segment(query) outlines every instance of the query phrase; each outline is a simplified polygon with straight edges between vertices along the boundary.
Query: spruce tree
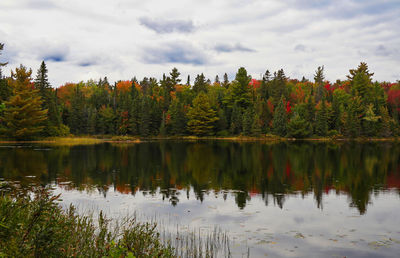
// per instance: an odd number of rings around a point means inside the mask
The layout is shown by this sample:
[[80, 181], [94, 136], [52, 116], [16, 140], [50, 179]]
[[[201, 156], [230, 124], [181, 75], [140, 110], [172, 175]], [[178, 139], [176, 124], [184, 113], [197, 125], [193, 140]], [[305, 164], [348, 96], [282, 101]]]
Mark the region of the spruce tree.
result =
[[18, 139], [28, 139], [39, 135], [42, 131], [44, 127], [42, 124], [46, 119], [47, 110], [42, 109], [42, 101], [37, 89], [32, 88], [31, 79], [32, 70], [27, 70], [27, 68], [21, 65], [20, 67], [15, 69], [15, 74], [12, 70], [9, 83], [13, 93], [9, 100], [5, 102], [5, 108], [1, 117], [2, 125], [0, 131], [7, 137]]
[[35, 88], [39, 90], [39, 93], [43, 101], [42, 106], [43, 109], [47, 109], [48, 111], [47, 115], [48, 117], [44, 130], [44, 134], [48, 136], [55, 136], [61, 134], [60, 130], [61, 122], [61, 114], [59, 109], [57, 105], [57, 97], [48, 80], [48, 71], [46, 65], [43, 60], [39, 69], [38, 69], [36, 78], [34, 82]]
[[285, 107], [284, 100], [283, 95], [275, 111], [273, 121], [273, 130], [274, 134], [281, 136], [286, 136], [287, 132], [287, 115]]

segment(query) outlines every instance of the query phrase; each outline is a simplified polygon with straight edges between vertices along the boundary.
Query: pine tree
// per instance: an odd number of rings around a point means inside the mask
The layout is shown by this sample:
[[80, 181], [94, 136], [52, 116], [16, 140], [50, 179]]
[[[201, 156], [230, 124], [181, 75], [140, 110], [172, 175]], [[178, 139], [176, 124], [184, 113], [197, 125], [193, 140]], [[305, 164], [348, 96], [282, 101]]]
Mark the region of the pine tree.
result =
[[251, 94], [250, 90], [249, 83], [251, 80], [251, 76], [248, 75], [246, 70], [244, 67], [240, 67], [238, 71], [235, 78], [235, 81], [230, 85], [231, 89], [231, 97], [234, 102], [234, 103], [242, 108], [247, 108], [251, 102]]
[[[0, 61], [0, 104], [2, 104], [2, 102], [8, 100], [9, 96], [11, 95], [11, 91], [7, 84], [7, 82], [4, 77], [3, 79], [2, 71], [1, 67], [6, 65], [8, 63], [1, 63]], [[4, 46], [4, 44], [0, 43], [0, 57]]]
[[141, 105], [141, 113], [139, 127], [139, 132], [141, 136], [150, 136], [151, 133], [150, 128], [151, 117], [149, 112], [150, 106], [149, 100], [147, 96], [145, 96], [142, 98]]
[[185, 134], [187, 120], [185, 112], [183, 103], [180, 102], [178, 98], [176, 98], [172, 100], [170, 107], [168, 111], [168, 116], [170, 117], [168, 125], [168, 132], [174, 135], [180, 135]]
[[353, 96], [359, 96], [361, 97], [361, 101], [365, 104], [371, 103], [373, 100], [372, 89], [373, 91], [372, 78], [373, 74], [368, 71], [368, 64], [361, 62], [357, 69], [353, 69], [349, 71], [350, 75], [346, 76], [349, 78], [351, 86], [351, 92]]
[[284, 100], [283, 95], [275, 111], [273, 121], [273, 130], [274, 134], [281, 136], [285, 136], [287, 133], [287, 114], [285, 108]]
[[219, 76], [217, 74], [214, 81], [215, 84], [220, 84]]
[[16, 68], [15, 73], [11, 71], [11, 77], [9, 83], [13, 93], [9, 100], [5, 102], [5, 107], [3, 114], [0, 118], [2, 122], [1, 132], [6, 136], [18, 139], [27, 139], [36, 136], [42, 132], [43, 128], [42, 124], [46, 119], [47, 110], [41, 109], [42, 101], [38, 91], [32, 87], [31, 78], [32, 70], [27, 70], [27, 68], [21, 65], [19, 68]]
[[189, 86], [190, 86], [190, 75], [188, 75], [187, 80], [187, 81], [186, 85]]
[[47, 121], [45, 125], [44, 134], [47, 136], [56, 136], [61, 134], [60, 129], [61, 123], [61, 114], [59, 109], [57, 105], [57, 101], [56, 97], [55, 92], [51, 87], [50, 83], [48, 81], [48, 71], [46, 65], [43, 60], [39, 69], [38, 69], [36, 78], [34, 82], [35, 88], [39, 90], [39, 93], [43, 101], [42, 106], [43, 109], [47, 109], [48, 111], [47, 115], [48, 117]]
[[229, 86], [229, 81], [227, 73], [224, 73], [222, 85], [223, 87], [228, 88]]
[[195, 135], [203, 136], [212, 134], [214, 129], [215, 123], [218, 119], [217, 114], [216, 116], [216, 111], [212, 109], [208, 98], [206, 94], [200, 93], [193, 101], [193, 106], [189, 108], [188, 116], [189, 120], [188, 123], [188, 127], [189, 131]]
[[253, 122], [254, 117], [254, 113], [252, 108], [248, 107], [243, 114], [243, 131], [244, 135], [251, 135], [252, 133], [252, 128], [254, 121]]
[[176, 67], [174, 67], [170, 73], [172, 83], [174, 86], [180, 83], [181, 81], [181, 79], [179, 79], [180, 73]]
[[269, 87], [269, 96], [273, 97], [273, 102], [274, 106], [278, 105], [281, 98], [282, 97], [286, 97], [287, 93], [286, 85], [286, 81], [287, 79], [283, 70], [284, 69], [281, 69], [276, 72], [275, 71], [273, 80], [270, 82]]
[[316, 134], [320, 136], [326, 136], [328, 132], [328, 118], [327, 109], [325, 101], [325, 99], [322, 99], [320, 108], [317, 112], [316, 117]]
[[316, 93], [315, 98], [316, 102], [318, 102], [323, 98], [325, 97], [326, 93], [326, 89], [325, 89], [323, 84], [325, 77], [323, 71], [324, 73], [324, 66], [319, 66], [314, 76], [315, 83], [317, 88], [316, 89]]
[[204, 74], [202, 73], [203, 74], [198, 74], [195, 79], [193, 87], [193, 91], [197, 94], [201, 92], [206, 92], [207, 90], [207, 85]]

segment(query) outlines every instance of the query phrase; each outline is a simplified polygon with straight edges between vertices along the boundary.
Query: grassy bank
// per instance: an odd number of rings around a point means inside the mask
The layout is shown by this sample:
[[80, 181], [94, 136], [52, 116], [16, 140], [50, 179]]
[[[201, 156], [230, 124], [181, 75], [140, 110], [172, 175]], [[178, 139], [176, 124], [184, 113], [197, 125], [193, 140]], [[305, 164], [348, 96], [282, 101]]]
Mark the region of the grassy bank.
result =
[[70, 206], [69, 211], [64, 211], [57, 203], [59, 196], [51, 196], [49, 189], [33, 188], [29, 190], [22, 190], [13, 185], [2, 182], [0, 186], [0, 257], [150, 257], [174, 257], [174, 250], [171, 246], [162, 244], [159, 234], [156, 230], [156, 225], [151, 223], [138, 223], [135, 218], [129, 219], [121, 223], [116, 223], [111, 226], [112, 221], [107, 219], [101, 212], [97, 220], [90, 216], [77, 215], [74, 207]]

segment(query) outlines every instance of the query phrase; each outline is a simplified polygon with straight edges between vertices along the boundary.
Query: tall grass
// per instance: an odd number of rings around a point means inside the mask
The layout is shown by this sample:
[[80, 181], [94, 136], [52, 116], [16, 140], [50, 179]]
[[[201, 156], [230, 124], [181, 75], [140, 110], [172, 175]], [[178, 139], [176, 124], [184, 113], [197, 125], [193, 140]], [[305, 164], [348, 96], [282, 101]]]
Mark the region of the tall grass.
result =
[[70, 257], [74, 256], [87, 257], [231, 257], [230, 242], [228, 234], [217, 227], [210, 229], [201, 228], [196, 229], [183, 228], [176, 225], [175, 231], [172, 223], [166, 223], [160, 218], [151, 220], [147, 222], [139, 222], [136, 215], [114, 220], [108, 219], [101, 211], [97, 217], [90, 215], [82, 215], [76, 211], [75, 207], [71, 205], [68, 209], [62, 209], [58, 202], [60, 197], [51, 194], [51, 189], [34, 185], [20, 187], [18, 184], [0, 181], [0, 257]]
[[161, 241], [155, 224], [149, 223], [140, 223], [134, 218], [112, 225], [112, 221], [108, 219], [100, 212], [98, 219], [94, 220], [92, 216], [78, 215], [73, 205], [65, 212], [57, 203], [59, 196], [52, 196], [49, 189], [35, 186], [28, 190], [20, 188], [16, 185], [2, 182], [0, 186], [0, 257], [70, 257], [74, 256], [85, 257], [174, 257], [174, 249], [167, 243]]

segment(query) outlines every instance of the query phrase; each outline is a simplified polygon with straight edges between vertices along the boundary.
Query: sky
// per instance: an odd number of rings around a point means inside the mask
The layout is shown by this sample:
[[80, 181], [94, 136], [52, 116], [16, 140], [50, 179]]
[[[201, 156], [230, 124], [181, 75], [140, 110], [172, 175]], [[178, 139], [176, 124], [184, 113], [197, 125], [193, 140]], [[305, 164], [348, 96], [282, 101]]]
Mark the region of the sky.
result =
[[283, 68], [287, 76], [300, 79], [304, 76], [311, 80], [318, 66], [324, 65], [326, 80], [346, 79], [349, 70], [357, 67], [361, 61], [367, 62], [371, 71], [375, 73], [373, 80], [393, 82], [400, 79], [400, 0], [228, 0], [84, 0], [0, 0], [0, 42], [5, 44], [0, 60], [10, 62], [2, 71], [7, 74], [21, 64], [33, 69], [33, 77], [43, 59], [47, 63], [51, 85], [57, 87], [67, 82], [78, 82], [107, 76], [111, 82], [119, 80], [128, 80], [136, 76], [140, 81], [144, 76], [161, 78], [163, 73], [169, 73], [173, 67], [177, 67], [184, 83], [189, 74], [192, 79], [201, 72], [213, 81], [217, 73], [221, 79], [225, 72], [232, 81], [239, 67], [245, 67], [254, 79], [259, 79], [266, 70], [273, 72]]

